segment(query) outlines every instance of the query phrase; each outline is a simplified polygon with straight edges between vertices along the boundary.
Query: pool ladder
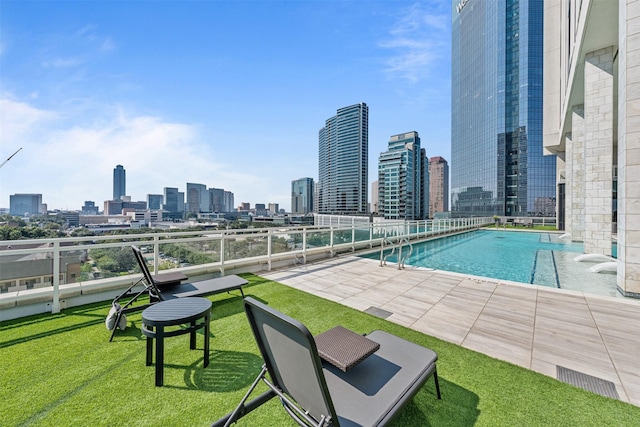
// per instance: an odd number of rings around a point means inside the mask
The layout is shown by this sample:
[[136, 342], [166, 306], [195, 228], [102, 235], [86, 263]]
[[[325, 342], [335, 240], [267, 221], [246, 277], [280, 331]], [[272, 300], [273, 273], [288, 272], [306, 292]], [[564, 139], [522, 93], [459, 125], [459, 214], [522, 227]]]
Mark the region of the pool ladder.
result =
[[[399, 240], [397, 244], [394, 244], [389, 238], [385, 237], [382, 242], [381, 246], [380, 259], [380, 267], [385, 266], [387, 258], [395, 253], [397, 247], [398, 253], [398, 264], [397, 262], [398, 269], [403, 269], [405, 265], [405, 260], [411, 255], [413, 251], [413, 247], [411, 243], [407, 238], [403, 238]], [[409, 245], [409, 251], [403, 257], [402, 251], [403, 247], [405, 244]], [[392, 251], [384, 256], [385, 244], [388, 246], [392, 246]]]

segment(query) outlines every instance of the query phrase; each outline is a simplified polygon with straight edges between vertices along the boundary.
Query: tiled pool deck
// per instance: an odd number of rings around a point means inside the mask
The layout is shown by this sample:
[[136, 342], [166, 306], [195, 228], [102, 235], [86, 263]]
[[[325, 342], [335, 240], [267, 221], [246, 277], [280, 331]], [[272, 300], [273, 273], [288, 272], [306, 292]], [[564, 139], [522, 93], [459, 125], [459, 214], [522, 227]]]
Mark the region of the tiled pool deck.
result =
[[617, 393], [618, 399], [640, 406], [640, 300], [593, 295], [441, 271], [410, 267], [399, 271], [394, 264], [380, 267], [377, 261], [349, 256], [260, 274], [264, 277], [362, 311], [367, 311], [413, 329], [511, 363], [557, 378], [560, 372], [574, 374], [574, 384], [582, 380], [594, 390]]

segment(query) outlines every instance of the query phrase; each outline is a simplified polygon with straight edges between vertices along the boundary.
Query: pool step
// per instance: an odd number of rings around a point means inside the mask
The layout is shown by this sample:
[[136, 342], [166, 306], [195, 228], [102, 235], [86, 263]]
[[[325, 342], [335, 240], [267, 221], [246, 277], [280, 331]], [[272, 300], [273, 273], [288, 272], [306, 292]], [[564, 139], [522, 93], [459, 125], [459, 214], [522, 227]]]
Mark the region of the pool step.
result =
[[540, 285], [560, 288], [559, 279], [554, 255], [553, 251], [547, 250], [537, 250], [536, 253], [532, 269], [530, 283]]

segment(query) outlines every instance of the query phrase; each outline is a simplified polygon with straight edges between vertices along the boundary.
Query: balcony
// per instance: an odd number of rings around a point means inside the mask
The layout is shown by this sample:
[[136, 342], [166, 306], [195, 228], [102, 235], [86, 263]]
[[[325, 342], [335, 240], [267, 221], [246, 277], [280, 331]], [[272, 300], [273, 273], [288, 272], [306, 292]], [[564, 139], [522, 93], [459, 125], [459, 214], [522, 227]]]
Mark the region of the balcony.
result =
[[[155, 273], [163, 269], [183, 272], [192, 281], [245, 272], [260, 272], [332, 257], [342, 253], [378, 248], [384, 239], [418, 240], [444, 234], [477, 228], [493, 220], [486, 218], [474, 218], [408, 222], [395, 222], [385, 221], [324, 227], [290, 227], [284, 228], [131, 234], [52, 239], [0, 241], [0, 321], [46, 312], [57, 313], [66, 308], [112, 299], [140, 278], [129, 246], [134, 244], [142, 248]], [[101, 262], [103, 256], [108, 260]]]
[[[634, 425], [640, 414], [639, 378], [633, 361], [640, 350], [633, 334], [640, 322], [640, 304], [636, 301], [616, 301], [579, 295], [428, 270], [381, 268], [376, 261], [350, 256], [356, 238], [339, 243], [344, 231], [333, 228], [333, 246], [328, 243], [324, 260], [303, 265], [290, 258], [279, 268], [274, 258], [269, 271], [267, 258], [258, 274], [244, 274], [249, 281], [244, 292], [305, 323], [314, 335], [340, 324], [361, 334], [380, 328], [439, 352], [438, 370], [444, 399], [436, 400], [434, 382], [428, 382], [399, 416], [393, 425]], [[129, 314], [127, 330], [119, 331], [111, 344], [104, 323], [110, 300], [70, 306], [55, 314], [45, 313], [0, 322], [0, 411], [4, 425], [208, 425], [233, 409], [259, 371], [262, 363], [242, 309], [239, 293], [210, 296], [214, 304], [210, 340], [210, 366], [203, 368], [202, 335], [198, 336], [197, 350], [189, 351], [187, 334], [165, 341], [165, 387], [154, 387], [155, 367], [145, 365], [145, 340], [140, 331], [140, 313]], [[557, 365], [613, 384], [618, 399], [600, 396], [553, 379]], [[271, 402], [243, 418], [237, 425], [294, 425], [277, 402]], [[444, 233], [446, 227], [415, 223], [387, 228], [387, 235]], [[121, 239], [137, 239], [137, 243], [158, 241], [158, 249], [164, 244], [164, 235], [119, 236], [108, 244], [123, 247], [131, 243]], [[307, 242], [315, 232], [331, 237], [332, 230], [288, 230], [302, 233]], [[147, 255], [156, 262], [155, 243], [148, 243]], [[186, 235], [172, 238], [200, 240], [202, 236]], [[293, 245], [289, 253], [313, 248]], [[230, 260], [223, 259], [215, 264], [217, 271]], [[219, 236], [228, 246], [231, 235]], [[595, 329], [581, 319], [595, 320]], [[189, 266], [185, 270], [213, 266]], [[238, 269], [231, 263], [226, 271]], [[138, 276], [129, 276], [127, 284]]]

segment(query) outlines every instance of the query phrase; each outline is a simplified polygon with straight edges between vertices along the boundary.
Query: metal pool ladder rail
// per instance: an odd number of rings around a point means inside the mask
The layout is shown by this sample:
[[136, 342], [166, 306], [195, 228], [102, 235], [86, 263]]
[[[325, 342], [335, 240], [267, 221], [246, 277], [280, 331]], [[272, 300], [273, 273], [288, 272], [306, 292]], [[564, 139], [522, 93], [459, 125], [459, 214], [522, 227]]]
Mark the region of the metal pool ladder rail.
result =
[[[394, 244], [389, 238], [385, 237], [382, 242], [381, 246], [380, 257], [380, 267], [385, 266], [387, 258], [391, 256], [396, 252], [396, 247], [398, 250], [398, 264], [397, 262], [398, 269], [404, 268], [404, 263], [406, 259], [411, 255], [413, 251], [413, 247], [411, 243], [407, 237], [399, 239], [398, 243]], [[404, 244], [409, 244], [409, 251], [403, 257], [402, 252]], [[385, 255], [384, 254], [385, 246], [392, 246], [391, 252]]]

